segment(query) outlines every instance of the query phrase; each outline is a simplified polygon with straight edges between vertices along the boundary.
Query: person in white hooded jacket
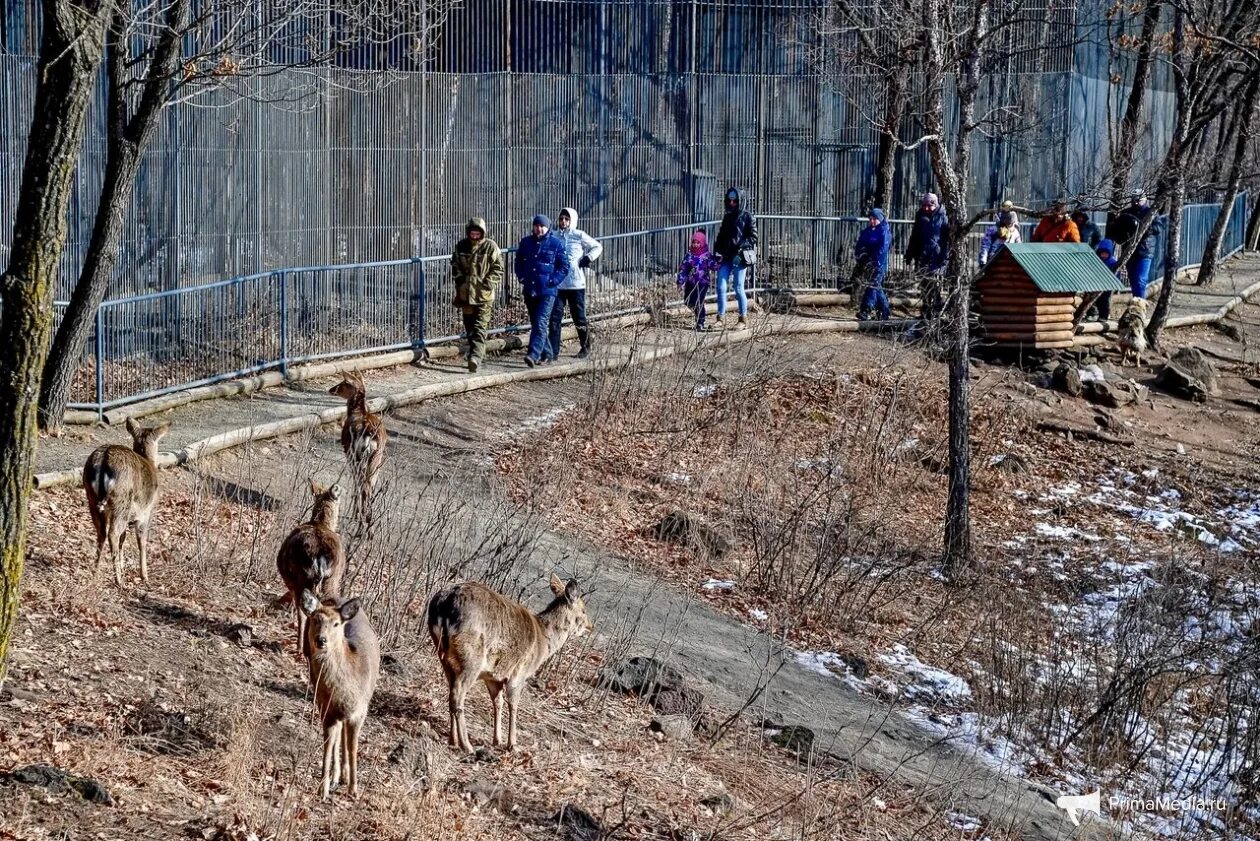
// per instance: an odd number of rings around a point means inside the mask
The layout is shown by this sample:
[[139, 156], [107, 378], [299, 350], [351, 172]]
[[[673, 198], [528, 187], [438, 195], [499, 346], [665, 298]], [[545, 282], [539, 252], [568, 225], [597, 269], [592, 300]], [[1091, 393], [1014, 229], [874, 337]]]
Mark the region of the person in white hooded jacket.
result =
[[578, 228], [578, 215], [575, 209], [565, 206], [558, 215], [555, 233], [563, 242], [567, 251], [571, 268], [569, 275], [564, 279], [558, 289], [558, 299], [551, 315], [549, 337], [553, 359], [559, 357], [562, 326], [566, 302], [580, 341], [579, 358], [587, 358], [591, 347], [591, 335], [586, 313], [586, 280], [585, 269], [602, 254], [603, 247], [597, 240]]

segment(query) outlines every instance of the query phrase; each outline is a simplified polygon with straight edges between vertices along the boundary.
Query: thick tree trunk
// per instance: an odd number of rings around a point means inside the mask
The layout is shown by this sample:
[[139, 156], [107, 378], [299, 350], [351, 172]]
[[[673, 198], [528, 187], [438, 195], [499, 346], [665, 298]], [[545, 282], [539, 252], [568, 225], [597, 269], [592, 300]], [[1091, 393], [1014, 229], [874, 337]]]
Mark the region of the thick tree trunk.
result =
[[114, 20], [114, 36], [107, 45], [109, 73], [109, 127], [106, 169], [87, 255], [44, 369], [38, 421], [43, 429], [60, 429], [71, 394], [71, 387], [88, 337], [94, 327], [96, 313], [107, 292], [117, 264], [118, 244], [129, 208], [141, 156], [156, 127], [181, 55], [181, 38], [188, 25], [191, 0], [174, 0], [165, 10], [165, 26], [157, 37], [145, 66], [144, 81], [133, 116], [128, 120], [129, 43], [134, 34], [128, 27], [125, 10], [120, 9]]
[[1260, 196], [1255, 196], [1252, 200], [1250, 210], [1250, 216], [1247, 223], [1247, 230], [1245, 240], [1247, 250], [1252, 251], [1260, 250]]
[[1251, 120], [1260, 97], [1260, 77], [1253, 77], [1241, 106], [1237, 111], [1235, 144], [1230, 165], [1227, 186], [1219, 212], [1204, 248], [1196, 285], [1209, 285], [1214, 277], [1219, 260], [1222, 241], [1230, 222], [1235, 201], [1241, 190], [1242, 170], [1248, 146], [1252, 137]]
[[1180, 262], [1180, 233], [1182, 225], [1185, 196], [1185, 180], [1182, 165], [1178, 162], [1168, 176], [1169, 186], [1169, 203], [1168, 222], [1166, 234], [1165, 261], [1162, 284], [1156, 305], [1147, 327], [1147, 339], [1152, 348], [1158, 348], [1163, 329], [1171, 310], [1171, 303], [1175, 293], [1176, 277]]
[[15, 219], [10, 262], [0, 282], [0, 368], [6, 375], [0, 386], [0, 676], [7, 661], [8, 645], [16, 621], [28, 523], [28, 504], [37, 439], [36, 406], [52, 321], [52, 290], [67, 233], [66, 210], [84, 134], [88, 103], [100, 61], [111, 3], [45, 0], [36, 96]]
[[949, 306], [951, 339], [948, 356], [949, 426], [949, 458], [948, 494], [944, 538], [944, 573], [952, 579], [972, 565], [969, 506], [970, 488], [970, 438], [969, 434], [970, 412], [970, 285], [962, 257], [961, 239], [950, 255], [949, 270], [954, 282]]
[[909, 63], [889, 74], [886, 89], [886, 103], [882, 130], [879, 141], [875, 192], [872, 205], [883, 209], [891, 216], [893, 210], [890, 205], [895, 174], [900, 135], [901, 122], [907, 105], [907, 88]]
[[1131, 87], [1112, 160], [1112, 196], [1113, 206], [1119, 208], [1124, 207], [1136, 151], [1136, 142], [1141, 123], [1144, 101], [1152, 64], [1155, 44], [1155, 34], [1162, 8], [1162, 0], [1146, 0], [1142, 29]]

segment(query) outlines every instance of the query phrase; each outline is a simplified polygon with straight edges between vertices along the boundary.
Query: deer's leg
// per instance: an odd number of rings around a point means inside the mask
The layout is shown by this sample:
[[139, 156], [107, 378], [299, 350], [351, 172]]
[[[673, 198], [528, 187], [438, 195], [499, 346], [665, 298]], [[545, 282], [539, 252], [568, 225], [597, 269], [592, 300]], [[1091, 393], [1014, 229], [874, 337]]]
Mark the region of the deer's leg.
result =
[[357, 758], [360, 733], [363, 721], [346, 721], [345, 728], [345, 744], [348, 791], [352, 798], [358, 798], [357, 765]]
[[123, 587], [123, 572], [124, 562], [123, 551], [125, 547], [125, 538], [127, 523], [125, 516], [114, 515], [107, 524], [107, 536], [115, 567], [115, 574], [116, 582], [119, 587]]
[[492, 744], [497, 747], [501, 744], [503, 701], [503, 683], [492, 679], [486, 679], [485, 683], [491, 699], [493, 712], [493, 733]]
[[146, 519], [142, 521], [137, 521], [135, 528], [135, 535], [139, 557], [142, 582], [148, 583], [147, 558], [147, 541], [148, 521]]
[[455, 719], [459, 735], [459, 746], [467, 753], [472, 753], [473, 749], [468, 736], [465, 714], [465, 702], [467, 694], [476, 677], [470, 670], [464, 670], [457, 674], [452, 692]]
[[341, 723], [337, 722], [330, 725], [325, 725], [324, 732], [324, 746], [321, 785], [321, 798], [326, 801], [329, 797], [334, 761], [340, 745], [340, 737]]
[[445, 659], [441, 659], [441, 665], [448, 684], [449, 742], [450, 747], [456, 747], [459, 743], [456, 712], [455, 693], [456, 672]]
[[88, 498], [88, 505], [91, 518], [96, 532], [97, 542], [96, 567], [99, 568], [103, 555], [104, 548], [107, 538], [107, 534], [106, 523], [104, 515], [99, 509], [97, 501], [89, 493]]
[[306, 656], [305, 643], [306, 617], [295, 599], [296, 612], [297, 616], [297, 636], [296, 645], [297, 649], [296, 658], [300, 663]]
[[522, 688], [522, 684], [514, 681], [507, 684], [506, 688], [508, 712], [508, 750], [514, 750], [517, 743], [517, 718], [518, 706]]

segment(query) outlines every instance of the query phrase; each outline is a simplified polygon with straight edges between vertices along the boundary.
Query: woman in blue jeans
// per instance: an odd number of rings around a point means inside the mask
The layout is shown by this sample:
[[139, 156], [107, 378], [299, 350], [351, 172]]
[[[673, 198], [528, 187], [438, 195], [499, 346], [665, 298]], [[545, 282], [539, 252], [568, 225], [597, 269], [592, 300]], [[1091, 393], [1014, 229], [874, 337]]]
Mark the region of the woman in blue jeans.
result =
[[757, 238], [755, 216], [744, 208], [746, 194], [732, 186], [725, 195], [725, 211], [714, 245], [714, 249], [721, 262], [717, 273], [717, 317], [714, 323], [715, 328], [722, 328], [722, 319], [726, 311], [728, 283], [733, 275], [738, 309], [738, 326], [743, 327], [747, 324], [747, 301], [745, 285], [748, 268], [754, 261]]

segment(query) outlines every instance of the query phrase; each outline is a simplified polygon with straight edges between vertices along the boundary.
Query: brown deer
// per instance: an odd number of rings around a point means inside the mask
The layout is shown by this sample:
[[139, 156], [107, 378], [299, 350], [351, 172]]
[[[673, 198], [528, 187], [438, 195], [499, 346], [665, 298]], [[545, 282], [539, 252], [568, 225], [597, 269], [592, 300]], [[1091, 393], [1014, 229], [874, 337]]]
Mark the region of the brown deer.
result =
[[344, 453], [354, 472], [359, 485], [361, 500], [365, 508], [375, 487], [378, 472], [384, 460], [385, 445], [388, 437], [382, 418], [368, 410], [366, 404], [366, 391], [363, 379], [356, 373], [348, 372], [343, 374], [343, 381], [330, 389], [329, 393], [346, 400], [347, 412], [342, 428], [341, 441]]
[[521, 691], [529, 678], [572, 637], [579, 637], [593, 628], [576, 579], [565, 584], [552, 573], [550, 587], [556, 598], [538, 614], [478, 583], [468, 582], [434, 593], [427, 606], [427, 625], [449, 687], [450, 744], [472, 753], [464, 716], [464, 704], [467, 691], [479, 679], [489, 690], [494, 716], [493, 745], [501, 744], [502, 696], [506, 692], [508, 711], [508, 750], [515, 749], [517, 738], [517, 710]]
[[357, 762], [359, 738], [379, 674], [380, 660], [379, 641], [358, 599], [327, 598], [322, 601], [306, 589], [299, 598], [300, 607], [306, 618], [305, 648], [308, 653], [309, 677], [324, 734], [321, 788], [321, 798], [327, 800], [331, 790], [341, 783], [343, 758], [350, 797], [358, 797]]
[[305, 638], [305, 617], [300, 604], [300, 595], [308, 589], [319, 597], [339, 596], [346, 563], [343, 546], [337, 531], [339, 512], [340, 486], [335, 484], [326, 490], [311, 479], [310, 486], [314, 499], [310, 520], [295, 527], [281, 545], [277, 557], [277, 569], [288, 590], [287, 599], [291, 599], [297, 612], [297, 646], [299, 657], [307, 653], [303, 646]]
[[107, 540], [114, 561], [116, 584], [123, 586], [123, 553], [127, 528], [134, 523], [142, 581], [148, 582], [147, 559], [147, 533], [159, 490], [159, 477], [156, 463], [157, 443], [170, 429], [169, 422], [153, 427], [142, 427], [128, 417], [126, 427], [133, 440], [132, 447], [109, 445], [99, 447], [87, 458], [82, 475], [82, 483], [97, 536], [96, 564], [99, 568]]

